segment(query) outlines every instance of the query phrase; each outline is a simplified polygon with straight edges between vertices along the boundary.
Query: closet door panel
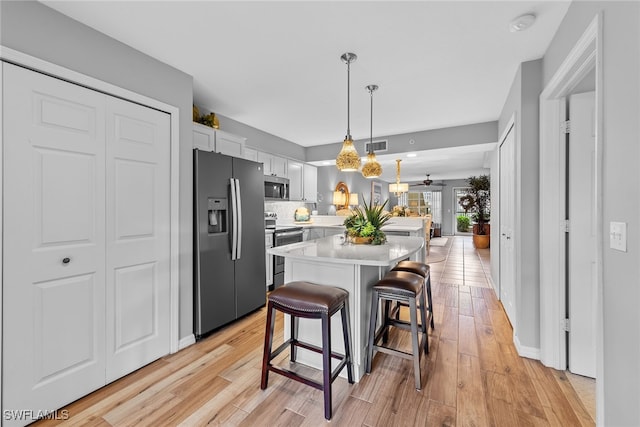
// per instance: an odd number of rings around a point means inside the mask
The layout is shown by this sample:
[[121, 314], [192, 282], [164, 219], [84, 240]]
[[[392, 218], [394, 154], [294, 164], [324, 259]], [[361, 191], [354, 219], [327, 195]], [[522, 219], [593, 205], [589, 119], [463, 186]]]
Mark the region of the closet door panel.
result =
[[169, 115], [128, 102], [109, 98], [107, 106], [107, 216], [107, 296], [107, 381], [112, 381], [170, 352], [170, 283], [169, 268], [170, 248], [169, 219], [170, 203], [170, 140]]
[[[105, 277], [105, 206], [104, 95], [69, 83], [9, 64], [3, 64], [3, 190], [4, 200], [3, 223], [3, 410], [52, 409], [68, 403], [105, 384], [104, 371], [105, 316], [104, 305]], [[6, 420], [6, 426], [14, 423]]]

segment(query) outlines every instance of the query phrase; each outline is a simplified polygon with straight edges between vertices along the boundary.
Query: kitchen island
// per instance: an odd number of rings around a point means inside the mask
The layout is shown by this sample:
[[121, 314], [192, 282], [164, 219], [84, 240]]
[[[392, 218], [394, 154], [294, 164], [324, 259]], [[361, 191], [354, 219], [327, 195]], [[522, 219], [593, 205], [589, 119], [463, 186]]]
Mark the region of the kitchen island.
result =
[[[285, 220], [278, 219], [278, 225], [289, 226], [297, 226], [303, 228], [303, 239], [306, 241], [344, 233], [345, 229], [344, 222], [346, 216], [324, 215], [313, 215], [309, 221], [300, 222], [284, 219]], [[425, 236], [425, 217], [392, 217], [390, 221], [381, 228], [389, 236], [404, 236], [421, 237]], [[426, 256], [426, 247], [423, 247], [416, 259], [420, 259], [424, 260]]]
[[[296, 281], [306, 281], [317, 284], [335, 286], [348, 291], [353, 345], [352, 353], [353, 357], [354, 377], [357, 382], [364, 374], [372, 286], [399, 261], [407, 259], [420, 260], [424, 245], [423, 237], [388, 236], [388, 242], [383, 245], [358, 245], [344, 242], [344, 235], [336, 235], [309, 241], [268, 249], [269, 254], [285, 257], [285, 283]], [[299, 339], [321, 346], [321, 328], [317, 321], [306, 319], [299, 319]], [[331, 333], [332, 339], [332, 350], [343, 353], [342, 328], [340, 315], [332, 317]], [[297, 361], [320, 369], [322, 365], [320, 355], [299, 348]], [[289, 322], [285, 320], [285, 339], [290, 336]]]

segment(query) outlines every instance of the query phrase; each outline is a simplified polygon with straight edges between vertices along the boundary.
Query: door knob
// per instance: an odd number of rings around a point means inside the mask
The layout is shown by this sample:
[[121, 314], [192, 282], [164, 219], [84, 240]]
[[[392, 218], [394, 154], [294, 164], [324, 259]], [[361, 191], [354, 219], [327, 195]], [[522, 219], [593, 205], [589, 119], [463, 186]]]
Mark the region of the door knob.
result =
[[63, 258], [62, 262], [63, 264], [67, 264], [72, 260], [68, 257], [65, 257], [66, 258]]

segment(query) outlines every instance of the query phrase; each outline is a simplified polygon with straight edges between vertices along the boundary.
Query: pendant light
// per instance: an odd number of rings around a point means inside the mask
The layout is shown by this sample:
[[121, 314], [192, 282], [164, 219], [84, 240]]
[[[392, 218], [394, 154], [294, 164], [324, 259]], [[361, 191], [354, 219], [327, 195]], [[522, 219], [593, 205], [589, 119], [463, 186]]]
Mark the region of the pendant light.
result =
[[369, 91], [371, 100], [370, 105], [371, 105], [370, 112], [370, 137], [369, 150], [367, 156], [367, 160], [365, 164], [362, 169], [362, 175], [366, 178], [375, 178], [381, 176], [382, 172], [382, 168], [379, 162], [377, 161], [373, 147], [373, 142], [372, 138], [373, 130], [373, 92], [380, 88], [376, 85], [369, 85], [365, 87]]
[[400, 164], [401, 160], [397, 158], [396, 163], [397, 161], [396, 174], [396, 183], [394, 184], [389, 184], [389, 192], [395, 193], [396, 196], [400, 196], [403, 192], [404, 193], [408, 192], [408, 184], [406, 183], [401, 183], [400, 180]]
[[341, 60], [347, 64], [347, 133], [341, 150], [336, 159], [336, 166], [341, 171], [350, 172], [359, 170], [361, 164], [361, 160], [353, 144], [353, 141], [350, 132], [350, 107], [349, 103], [350, 99], [350, 63], [356, 60], [357, 56], [353, 53], [345, 53], [341, 56]]

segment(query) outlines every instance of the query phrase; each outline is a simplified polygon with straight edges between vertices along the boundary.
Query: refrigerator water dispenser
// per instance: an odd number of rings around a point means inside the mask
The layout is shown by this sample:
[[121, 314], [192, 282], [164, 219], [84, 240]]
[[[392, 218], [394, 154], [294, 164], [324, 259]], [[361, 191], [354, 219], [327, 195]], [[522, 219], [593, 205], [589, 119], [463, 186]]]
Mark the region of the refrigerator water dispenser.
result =
[[209, 198], [208, 201], [208, 231], [210, 234], [221, 233], [227, 233], [227, 218], [228, 204], [226, 198], [217, 199]]

